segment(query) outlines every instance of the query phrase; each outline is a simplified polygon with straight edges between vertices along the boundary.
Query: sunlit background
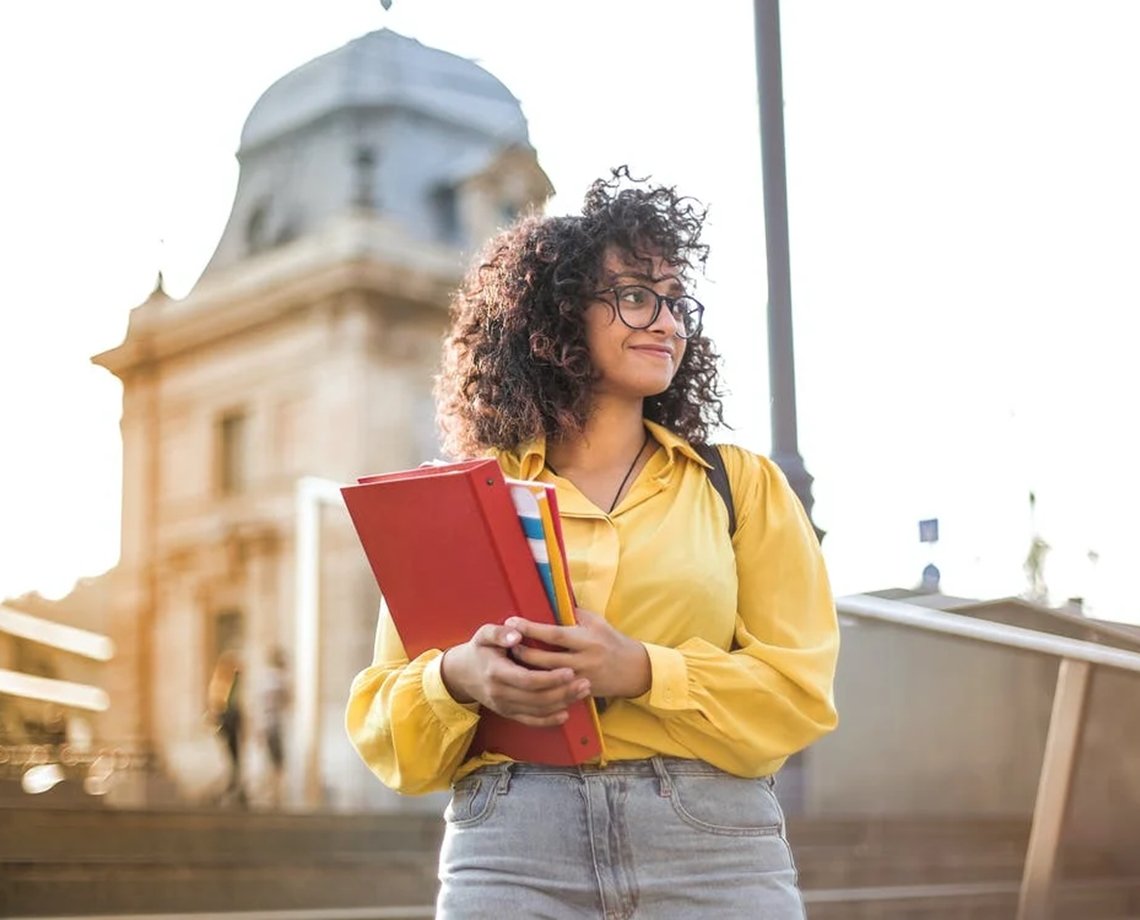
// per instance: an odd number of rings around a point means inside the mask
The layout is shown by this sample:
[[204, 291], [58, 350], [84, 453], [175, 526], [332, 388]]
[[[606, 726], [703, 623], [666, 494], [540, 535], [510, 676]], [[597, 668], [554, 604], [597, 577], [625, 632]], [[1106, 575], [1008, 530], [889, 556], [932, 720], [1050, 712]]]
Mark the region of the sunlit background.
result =
[[[1034, 529], [1051, 545], [1044, 573], [1054, 604], [1079, 595], [1099, 617], [1140, 622], [1131, 573], [1140, 549], [1134, 395], [1140, 391], [1132, 330], [1140, 293], [1139, 55], [1140, 5], [1128, 1], [1069, 3], [832, 1], [784, 4], [782, 15], [792, 273], [801, 450], [815, 481], [816, 519], [838, 593], [914, 585], [927, 562], [938, 563], [947, 593], [984, 597], [1023, 592], [1023, 564]], [[0, 178], [0, 343], [0, 595], [65, 593], [77, 577], [101, 573], [117, 560], [120, 504], [119, 381], [87, 358], [122, 341], [129, 309], [146, 298], [160, 269], [173, 297], [186, 295], [214, 249], [233, 199], [239, 128], [262, 90], [295, 66], [381, 25], [479, 62], [519, 96], [542, 166], [557, 189], [550, 211], [573, 211], [590, 181], [622, 162], [707, 202], [712, 256], [698, 295], [708, 304], [707, 327], [724, 353], [730, 438], [762, 452], [768, 447], [764, 250], [751, 4], [588, 0], [563, 5], [503, 0], [398, 0], [387, 14], [375, 0], [204, 0], [194, 3], [40, 1], [0, 5], [0, 85], [6, 87]], [[937, 517], [942, 542], [919, 544], [918, 520]]]
[[706, 202], [711, 261], [694, 286], [723, 357], [729, 440], [770, 452], [766, 269], [754, 26], [778, 10], [783, 72], [799, 435], [840, 613], [842, 651], [833, 686], [840, 727], [787, 759], [774, 779], [805, 902], [814, 920], [896, 916], [982, 920], [1140, 917], [1140, 629], [1102, 621], [1140, 622], [1132, 565], [1140, 550], [1132, 315], [1139, 299], [1140, 3], [907, 0], [577, 0], [223, 0], [12, 1], [0, 5], [0, 549], [0, 902], [18, 917], [298, 910], [310, 916], [432, 917], [445, 795], [399, 795], [377, 782], [348, 742], [343, 717], [350, 678], [371, 659], [379, 592], [342, 505], [338, 480], [415, 464], [433, 455], [429, 378], [462, 251], [555, 187], [548, 212], [576, 212], [590, 182], [622, 164]]

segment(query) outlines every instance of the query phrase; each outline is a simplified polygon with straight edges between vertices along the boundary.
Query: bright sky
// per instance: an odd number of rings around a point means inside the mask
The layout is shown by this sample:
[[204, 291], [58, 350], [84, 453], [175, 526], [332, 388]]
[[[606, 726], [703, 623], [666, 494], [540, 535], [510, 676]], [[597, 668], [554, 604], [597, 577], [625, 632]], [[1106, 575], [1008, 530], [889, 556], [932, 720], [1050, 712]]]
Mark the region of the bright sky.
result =
[[[1031, 528], [1027, 493], [1037, 494], [1037, 527], [1051, 546], [1045, 574], [1055, 602], [1083, 594], [1097, 616], [1140, 622], [1131, 573], [1140, 553], [1135, 394], [1140, 393], [1140, 364], [1134, 357], [1140, 242], [1140, 4], [1127, 0], [1086, 3], [998, 0], [784, 0], [782, 27], [800, 446], [815, 483], [817, 520], [837, 593], [915, 584], [926, 561], [937, 561], [949, 593], [983, 597], [1021, 593]], [[551, 211], [574, 210], [591, 179], [624, 162], [710, 204], [706, 326], [724, 354], [731, 439], [761, 452], [769, 448], [764, 256], [752, 3], [679, 0], [586, 0], [548, 5], [526, 0], [398, 0], [387, 14], [376, 0], [25, 1], [0, 4], [0, 84], [6, 87], [0, 197], [0, 343], [0, 598], [33, 589], [58, 596], [78, 577], [101, 573], [118, 559], [121, 387], [87, 358], [122, 341], [129, 309], [146, 297], [161, 266], [172, 296], [186, 295], [211, 254], [228, 214], [237, 175], [235, 153], [243, 120], [261, 92], [286, 71], [381, 25], [482, 63], [520, 98], [543, 166], [558, 190]], [[939, 517], [942, 541], [933, 548], [918, 543], [918, 520]]]

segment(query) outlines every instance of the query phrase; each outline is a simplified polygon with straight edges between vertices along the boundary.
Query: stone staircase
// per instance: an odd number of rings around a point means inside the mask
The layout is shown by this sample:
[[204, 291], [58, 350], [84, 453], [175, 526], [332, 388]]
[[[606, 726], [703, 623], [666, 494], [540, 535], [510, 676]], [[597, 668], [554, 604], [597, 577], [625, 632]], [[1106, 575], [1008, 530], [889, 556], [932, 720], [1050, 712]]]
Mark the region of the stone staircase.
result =
[[[925, 920], [1011, 920], [1015, 915], [1029, 828], [1025, 821], [1010, 819], [962, 819], [913, 818], [885, 820], [789, 819], [789, 832], [811, 920], [861, 920], [873, 918], [921, 918]], [[1140, 878], [1131, 877], [1110, 855], [1085, 848], [1072, 847], [1062, 850], [1054, 920], [1100, 920], [1140, 916]]]
[[[443, 827], [437, 815], [408, 813], [382, 815], [286, 814], [231, 811], [121, 811], [102, 809], [0, 807], [0, 917], [39, 917], [303, 910], [315, 918], [393, 916], [392, 907], [418, 908], [420, 917], [434, 899], [436, 854]], [[789, 827], [811, 920], [862, 920], [866, 918], [918, 918], [932, 920], [1011, 920], [1028, 830], [1023, 821], [853, 820], [794, 820]], [[1140, 880], [1126, 878], [1110, 857], [1082, 850], [1065, 854], [1056, 920], [1113, 920], [1140, 915]]]
[[187, 812], [41, 809], [0, 809], [0, 916], [46, 916], [142, 913], [190, 913], [309, 908], [337, 908], [428, 904], [435, 898], [435, 857], [443, 830], [438, 817], [412, 814], [383, 815], [282, 814], [232, 811]]

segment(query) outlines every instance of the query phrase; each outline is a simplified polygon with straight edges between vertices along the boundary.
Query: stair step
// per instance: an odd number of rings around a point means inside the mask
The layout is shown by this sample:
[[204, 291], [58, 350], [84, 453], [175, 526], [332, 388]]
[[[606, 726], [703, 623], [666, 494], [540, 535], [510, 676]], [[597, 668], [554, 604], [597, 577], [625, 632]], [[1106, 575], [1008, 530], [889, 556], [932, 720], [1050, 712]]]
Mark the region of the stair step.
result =
[[[117, 811], [109, 809], [0, 808], [0, 900], [7, 916], [114, 915], [204, 914], [218, 912], [250, 920], [268, 912], [306, 910], [336, 912], [431, 905], [436, 894], [436, 858], [444, 827], [440, 814], [405, 812], [390, 814], [301, 814], [231, 811]], [[812, 920], [851, 920], [912, 917], [931, 920], [1005, 920], [1014, 915], [1027, 835], [1025, 822], [970, 819], [957, 822], [923, 819], [894, 821], [844, 820], [794, 821], [788, 830]], [[1120, 869], [1106, 854], [1080, 849], [1063, 854], [1063, 883], [1056, 920], [1120, 920], [1136, 913], [1140, 902], [1140, 881], [1121, 877]]]

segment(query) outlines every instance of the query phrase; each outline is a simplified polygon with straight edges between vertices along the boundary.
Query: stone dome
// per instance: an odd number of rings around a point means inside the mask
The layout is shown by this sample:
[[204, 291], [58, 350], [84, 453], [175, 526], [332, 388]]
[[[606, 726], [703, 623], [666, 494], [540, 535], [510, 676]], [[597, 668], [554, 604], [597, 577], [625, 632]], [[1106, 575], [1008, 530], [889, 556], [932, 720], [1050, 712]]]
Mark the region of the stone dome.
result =
[[424, 44], [384, 28], [358, 38], [303, 65], [277, 80], [264, 92], [247, 117], [241, 136], [240, 151], [253, 149], [333, 113], [354, 109], [405, 108], [459, 123], [501, 139], [503, 143], [529, 144], [526, 122], [518, 101], [502, 82], [474, 62]]
[[[230, 216], [202, 278], [245, 263], [248, 259], [318, 234], [344, 216], [368, 214], [396, 228], [410, 240], [464, 248], [480, 239], [497, 221], [549, 196], [549, 181], [538, 165], [519, 102], [503, 83], [474, 62], [385, 29], [362, 36], [287, 73], [266, 89], [246, 119], [237, 153], [239, 176]], [[516, 175], [490, 184], [477, 178], [497, 164]]]

